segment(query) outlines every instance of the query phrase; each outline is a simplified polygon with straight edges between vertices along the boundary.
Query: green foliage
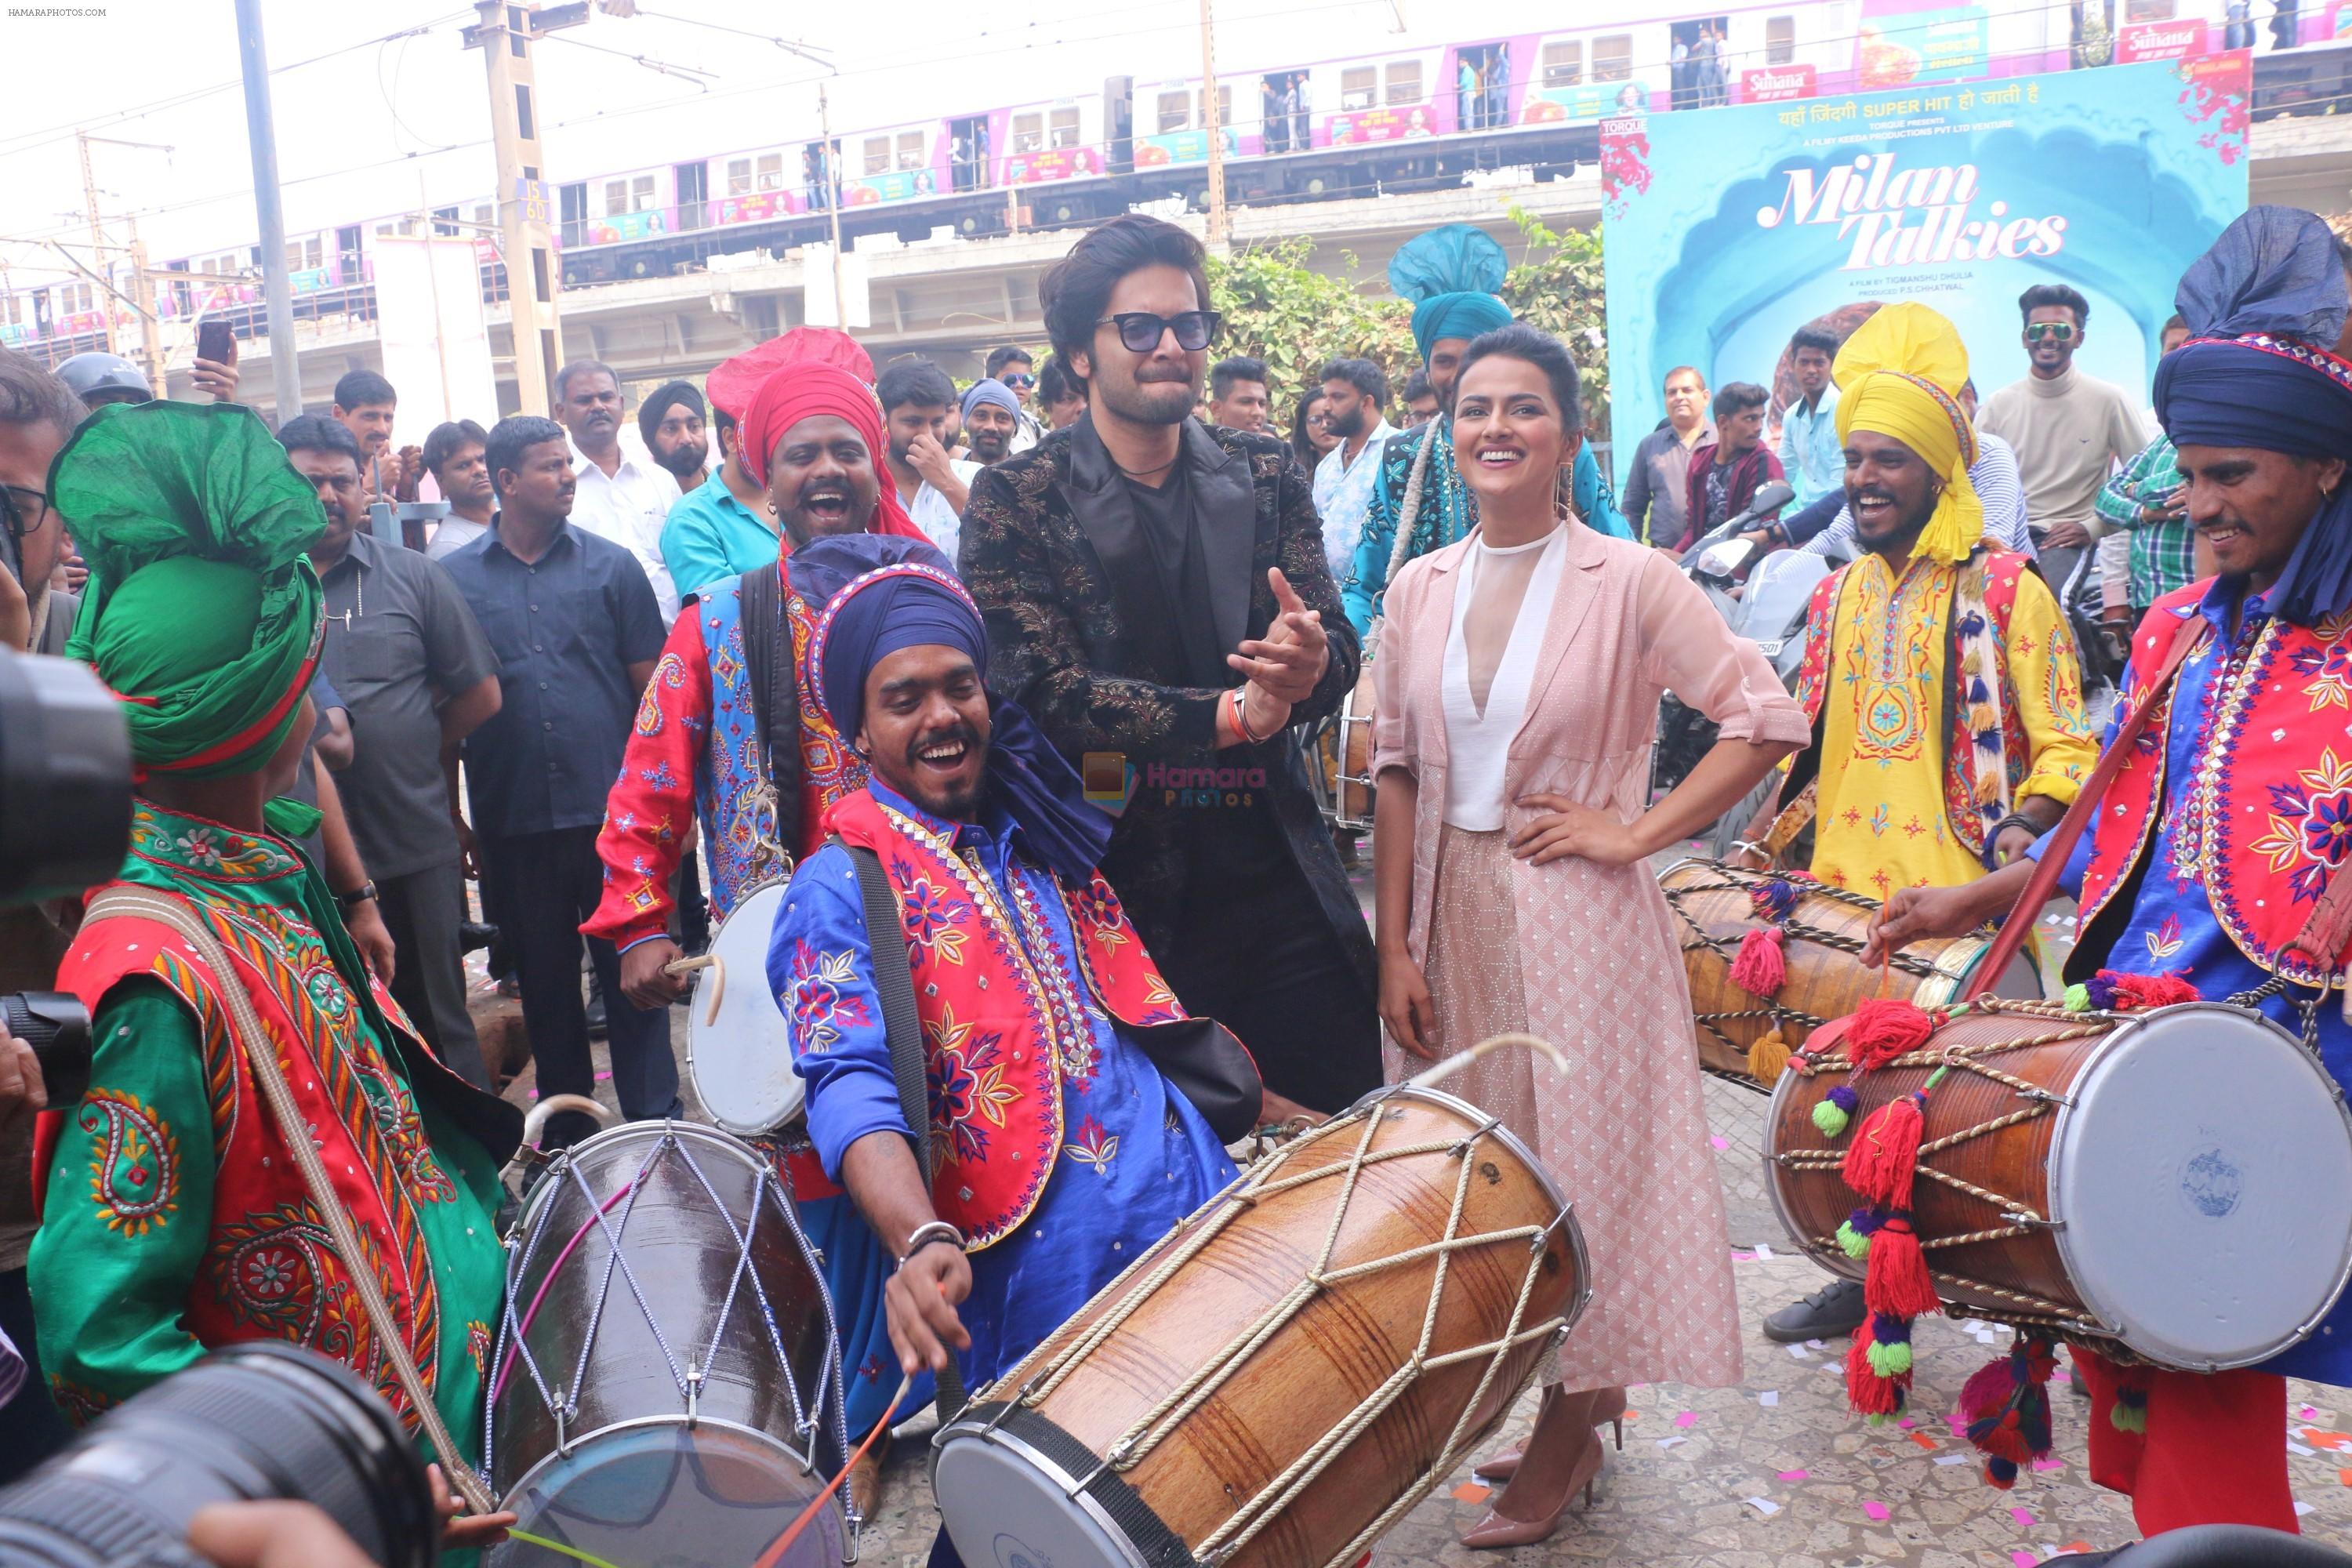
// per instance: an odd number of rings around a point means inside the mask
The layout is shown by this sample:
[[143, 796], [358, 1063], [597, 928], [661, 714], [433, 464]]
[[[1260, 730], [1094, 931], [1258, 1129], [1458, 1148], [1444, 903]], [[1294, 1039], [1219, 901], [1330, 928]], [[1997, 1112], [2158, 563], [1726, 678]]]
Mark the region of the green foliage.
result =
[[1501, 294], [1519, 321], [1554, 335], [1567, 344], [1581, 374], [1589, 431], [1594, 439], [1610, 439], [1610, 402], [1601, 237], [1598, 231], [1553, 230], [1537, 215], [1514, 205], [1508, 214], [1527, 241], [1527, 259], [1509, 269]]
[[1298, 398], [1316, 381], [1324, 363], [1335, 357], [1367, 357], [1384, 367], [1395, 394], [1418, 361], [1410, 330], [1411, 306], [1393, 297], [1360, 295], [1346, 279], [1311, 269], [1306, 263], [1315, 248], [1311, 240], [1301, 237], [1210, 258], [1207, 269], [1213, 300], [1224, 317], [1224, 331], [1211, 354], [1249, 354], [1267, 362], [1276, 426], [1286, 435]]

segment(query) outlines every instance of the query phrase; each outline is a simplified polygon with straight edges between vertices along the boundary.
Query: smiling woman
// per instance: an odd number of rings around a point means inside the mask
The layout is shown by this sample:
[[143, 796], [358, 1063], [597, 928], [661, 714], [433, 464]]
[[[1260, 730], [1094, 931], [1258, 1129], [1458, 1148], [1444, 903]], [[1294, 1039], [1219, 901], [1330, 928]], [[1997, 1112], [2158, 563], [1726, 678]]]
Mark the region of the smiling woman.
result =
[[[1725, 1385], [1739, 1376], [1738, 1339], [1720, 1194], [1714, 1178], [1677, 943], [1646, 858], [1720, 815], [1805, 738], [1807, 723], [1759, 653], [1737, 638], [1660, 552], [1590, 529], [1564, 501], [1582, 437], [1581, 390], [1575, 363], [1556, 339], [1515, 325], [1470, 342], [1455, 384], [1454, 460], [1480, 519], [1471, 538], [1409, 563], [1388, 590], [1375, 727], [1377, 926], [1390, 1077], [1502, 1032], [1528, 1031], [1570, 1052], [1574, 1095], [1536, 1081], [1525, 1053], [1501, 1052], [1466, 1067], [1452, 1082], [1525, 1139], [1576, 1199], [1598, 1292], [1553, 1369], [1528, 1447], [1480, 1470], [1512, 1481], [1465, 1543], [1496, 1548], [1542, 1540], [1602, 1464], [1595, 1426], [1622, 1412], [1624, 1383], [1664, 1380]], [[1671, 795], [1644, 811], [1649, 752], [1660, 696], [1666, 691], [1720, 722], [1720, 742]]]

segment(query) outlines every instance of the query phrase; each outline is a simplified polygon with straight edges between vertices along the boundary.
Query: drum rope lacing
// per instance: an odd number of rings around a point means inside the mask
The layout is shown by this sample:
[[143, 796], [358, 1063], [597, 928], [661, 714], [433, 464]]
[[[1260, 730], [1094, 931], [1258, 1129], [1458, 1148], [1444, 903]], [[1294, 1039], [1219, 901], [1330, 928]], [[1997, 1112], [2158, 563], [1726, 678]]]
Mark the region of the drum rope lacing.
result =
[[[760, 1215], [772, 1200], [810, 1274], [822, 1279], [821, 1261], [792, 1217], [772, 1164], [760, 1160], [748, 1226], [740, 1226], [676, 1131], [665, 1131], [631, 1176], [617, 1226], [609, 1215], [610, 1199], [601, 1204], [576, 1161], [566, 1159], [562, 1169], [592, 1211], [580, 1230], [601, 1229], [609, 1253], [566, 1392], [551, 1392], [526, 1338], [530, 1323], [516, 1319], [517, 1289], [508, 1292], [489, 1366], [502, 1366], [509, 1342], [558, 1426], [558, 1451], [569, 1450], [563, 1428], [578, 1416], [580, 1392], [603, 1320], [614, 1270], [618, 1268], [667, 1365], [671, 1379], [691, 1414], [698, 1399], [701, 1380], [716, 1361], [742, 1282], [749, 1280], [784, 1388], [794, 1432], [814, 1460], [816, 1438], [828, 1438], [840, 1452], [824, 1456], [836, 1469], [845, 1459], [846, 1406], [836, 1358], [827, 1357], [817, 1385], [804, 1405], [770, 1300], [751, 1260]], [[683, 1164], [720, 1216], [737, 1247], [736, 1263], [702, 1358], [685, 1374], [622, 1248], [621, 1240], [646, 1180], [667, 1156]], [[511, 1267], [515, 1286], [526, 1278], [556, 1206], [551, 1201], [541, 1205], [531, 1232]], [[493, 1474], [496, 1428], [496, 1389], [487, 1388], [482, 1472]], [[856, 1502], [844, 1485], [844, 1511], [853, 1535], [864, 1521]], [[839, 1342], [829, 1292], [819, 1291], [829, 1343]]]
[[[1371, 1151], [1386, 1097], [1362, 1111], [1363, 1131], [1347, 1161], [1278, 1178], [1276, 1173], [1303, 1150], [1345, 1128], [1352, 1117], [1324, 1123], [1268, 1156], [1214, 1200], [1216, 1212], [1016, 1391], [1013, 1403], [1033, 1406], [1052, 1392], [1241, 1213], [1267, 1198], [1339, 1173], [1343, 1182], [1319, 1258], [1307, 1276], [1139, 1418], [1109, 1446], [1103, 1468], [1129, 1470], [1220, 1390], [1248, 1359], [1329, 1286], [1434, 1257], [1435, 1270], [1418, 1342], [1403, 1364], [1192, 1550], [1211, 1564], [1227, 1561], [1265, 1528], [1424, 1373], [1485, 1356], [1486, 1364], [1437, 1458], [1424, 1476], [1330, 1559], [1333, 1565], [1349, 1563], [1454, 1470], [1470, 1445], [1467, 1430], [1508, 1356], [1523, 1346], [1564, 1333], [1570, 1319], [1563, 1316], [1522, 1328], [1549, 1237], [1569, 1211], [1546, 1226], [1525, 1226], [1465, 1237], [1459, 1234], [1478, 1143], [1500, 1123], [1491, 1120], [1467, 1134]], [[1370, 1165], [1435, 1152], [1452, 1154], [1461, 1164], [1445, 1228], [1439, 1240], [1336, 1269], [1330, 1266], [1360, 1175]], [[1530, 1256], [1507, 1323], [1499, 1339], [1431, 1355], [1454, 1252], [1513, 1241], [1528, 1242]], [[1109, 1301], [1146, 1259], [1140, 1259], [1096, 1298]]]

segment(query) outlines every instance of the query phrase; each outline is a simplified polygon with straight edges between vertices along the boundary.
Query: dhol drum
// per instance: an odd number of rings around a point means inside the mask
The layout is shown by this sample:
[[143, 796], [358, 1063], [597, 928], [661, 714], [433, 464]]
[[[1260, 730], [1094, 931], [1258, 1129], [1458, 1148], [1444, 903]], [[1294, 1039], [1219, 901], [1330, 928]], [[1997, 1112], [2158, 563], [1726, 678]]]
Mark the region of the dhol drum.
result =
[[1834, 1087], [1850, 1084], [1859, 1098], [1851, 1124], [1947, 1070], [1927, 1094], [1912, 1218], [1937, 1294], [1952, 1309], [2183, 1370], [2211, 1371], [2255, 1364], [2297, 1343], [2326, 1315], [2352, 1273], [2352, 1121], [2324, 1068], [2291, 1036], [2257, 1012], [2200, 1001], [2134, 1015], [2067, 1012], [2053, 1003], [1981, 1004], [1943, 1025], [1920, 1049], [1858, 1076], [1842, 1056], [1797, 1063], [1780, 1079], [1767, 1119], [1768, 1171], [1775, 1204], [1791, 1237], [1834, 1272], [1860, 1280], [1866, 1266], [1848, 1258], [1834, 1235], [1858, 1204], [1839, 1173], [1853, 1131], [1832, 1142], [1811, 1115]]
[[[1770, 1093], [1770, 1081], [1750, 1068], [1749, 1048], [1773, 1030], [1793, 1050], [1825, 1020], [1849, 1014], [1864, 1000], [1882, 993], [1882, 972], [1864, 967], [1858, 957], [1879, 900], [1783, 874], [1759, 872], [1694, 858], [1669, 866], [1658, 879], [1676, 921], [1694, 1010], [1695, 1041], [1702, 1069], [1759, 1092]], [[1916, 942], [1894, 957], [1891, 991], [1929, 1008], [1964, 999], [1980, 987], [1975, 970], [1991, 944], [1989, 936]], [[1732, 983], [1734, 957], [1745, 935], [1775, 923], [1784, 935], [1785, 982], [1772, 996], [1759, 996]], [[2034, 1000], [2044, 993], [2032, 958], [2021, 953], [1990, 989], [2000, 997]], [[1786, 909], [1776, 921], [1763, 910]]]
[[[612, 1563], [746, 1568], [781, 1536], [846, 1462], [836, 1330], [817, 1261], [771, 1167], [733, 1138], [693, 1123], [635, 1122], [602, 1132], [562, 1154], [535, 1187], [509, 1240], [508, 1304], [492, 1348], [487, 1452], [495, 1490], [526, 1531]], [[849, 1518], [829, 1499], [782, 1561], [795, 1568], [831, 1568], [854, 1557], [854, 1498]], [[499, 1568], [569, 1568], [576, 1560], [518, 1539], [492, 1550]]]
[[1492, 1117], [1442, 1091], [1404, 1086], [1378, 1093], [1276, 1150], [1153, 1247], [935, 1439], [932, 1481], [946, 1528], [969, 1568], [1160, 1568], [1200, 1562], [1255, 1568], [1316, 1568], [1349, 1563], [1442, 1479], [1495, 1426], [1581, 1311], [1590, 1293], [1588, 1261], [1573, 1215], [1539, 1163]]
[[697, 973], [688, 1006], [687, 1074], [710, 1121], [724, 1131], [747, 1137], [772, 1132], [798, 1115], [803, 1102], [804, 1082], [796, 1072], [785, 1019], [765, 978], [769, 940], [787, 884], [770, 880], [741, 898], [715, 931]]
[[1369, 833], [1373, 824], [1373, 784], [1371, 765], [1374, 685], [1369, 664], [1341, 709], [1315, 731], [1314, 753], [1308, 760], [1308, 773], [1316, 787], [1318, 805], [1330, 826], [1344, 832]]

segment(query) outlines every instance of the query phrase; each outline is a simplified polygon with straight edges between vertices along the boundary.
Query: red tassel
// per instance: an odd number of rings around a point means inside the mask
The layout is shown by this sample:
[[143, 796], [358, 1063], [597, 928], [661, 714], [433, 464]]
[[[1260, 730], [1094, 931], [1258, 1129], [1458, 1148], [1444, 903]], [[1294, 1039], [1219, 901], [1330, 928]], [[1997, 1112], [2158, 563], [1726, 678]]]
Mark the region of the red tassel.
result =
[[2114, 974], [2112, 979], [2116, 995], [2115, 1009], [2121, 1012], [2137, 1012], [2200, 1000], [2200, 995], [2192, 984], [2177, 973], [2152, 976]]
[[1775, 995], [1786, 981], [1786, 964], [1782, 931], [1777, 927], [1752, 928], [1742, 937], [1728, 974], [1732, 984], [1753, 995], [1768, 999]]
[[1936, 1017], [1906, 999], [1874, 998], [1863, 1002], [1856, 1010], [1844, 1035], [1848, 1055], [1859, 1070], [1868, 1070], [1884, 1065], [1923, 1046], [1936, 1030]]
[[1990, 1457], [2004, 1458], [2021, 1468], [2034, 1458], [2022, 1429], [2021, 1413], [2013, 1408], [2006, 1411], [1993, 1426], [1982, 1434], [1972, 1436], [1971, 1442], [1976, 1448]]
[[1907, 1094], [1874, 1111], [1862, 1124], [1844, 1157], [1841, 1173], [1848, 1185], [1866, 1201], [1895, 1209], [1911, 1208], [1916, 1164], [1924, 1130], [1924, 1120], [1916, 1097]]
[[1867, 1321], [1853, 1333], [1845, 1365], [1847, 1390], [1850, 1405], [1856, 1414], [1891, 1415], [1901, 1409], [1900, 1389], [1903, 1380], [1881, 1377], [1871, 1365], [1867, 1354], [1872, 1340]]
[[2015, 1384], [2009, 1356], [2002, 1355], [1989, 1362], [1969, 1377], [1960, 1393], [1955, 1409], [1963, 1423], [1972, 1422], [2000, 1411], [2009, 1401]]
[[1911, 1222], [1897, 1216], [1890, 1219], [1873, 1236], [1865, 1280], [1865, 1304], [1871, 1311], [1908, 1319], [1940, 1310], [1941, 1305]]

